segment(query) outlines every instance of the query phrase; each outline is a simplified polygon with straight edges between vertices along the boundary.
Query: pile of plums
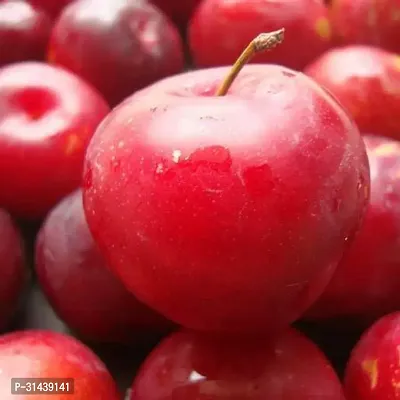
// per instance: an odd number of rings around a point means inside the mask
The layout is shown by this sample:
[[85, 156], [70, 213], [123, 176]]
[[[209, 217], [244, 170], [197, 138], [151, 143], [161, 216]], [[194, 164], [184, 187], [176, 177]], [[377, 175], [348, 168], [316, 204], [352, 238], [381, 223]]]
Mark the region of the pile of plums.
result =
[[390, 400], [400, 398], [400, 2], [389, 0], [0, 0], [0, 399], [99, 400]]

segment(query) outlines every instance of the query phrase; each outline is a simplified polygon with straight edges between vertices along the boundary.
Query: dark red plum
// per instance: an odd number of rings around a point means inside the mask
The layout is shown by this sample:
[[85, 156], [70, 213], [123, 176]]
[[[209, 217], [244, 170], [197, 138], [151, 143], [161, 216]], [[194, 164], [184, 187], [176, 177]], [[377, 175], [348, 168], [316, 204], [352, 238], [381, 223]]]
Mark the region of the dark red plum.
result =
[[0, 300], [0, 332], [7, 327], [15, 312], [21, 295], [27, 281], [28, 277], [27, 269], [25, 267], [24, 247], [21, 235], [10, 215], [4, 210], [0, 209]]
[[58, 314], [68, 325], [85, 338], [93, 341], [121, 343], [132, 343], [144, 340], [147, 335], [165, 333], [172, 327], [170, 323], [138, 301], [134, 297], [111, 272], [102, 258], [89, 230], [84, 215], [82, 200], [82, 192], [78, 190], [67, 197], [49, 213], [38, 235], [36, 246], [36, 270], [39, 281], [50, 303]]
[[182, 71], [184, 64], [182, 40], [176, 27], [161, 11], [145, 0], [102, 0], [97, 8], [91, 0], [77, 0], [65, 8], [53, 28], [49, 46], [48, 59], [50, 63], [64, 67], [79, 75], [96, 87], [112, 105], [116, 105], [126, 97], [138, 90], [162, 78]]
[[255, 400], [308, 400], [313, 399], [336, 400], [344, 400], [342, 387], [332, 367], [321, 351], [309, 340], [291, 328], [282, 334], [280, 338], [272, 342], [268, 340], [243, 341], [215, 340], [197, 333], [183, 331], [173, 334], [162, 341], [144, 362], [132, 386], [128, 400]]
[[22, 61], [37, 60], [44, 60], [46, 51], [52, 25], [51, 19], [44, 11], [21, 0], [5, 0], [0, 2], [0, 67], [9, 64]]

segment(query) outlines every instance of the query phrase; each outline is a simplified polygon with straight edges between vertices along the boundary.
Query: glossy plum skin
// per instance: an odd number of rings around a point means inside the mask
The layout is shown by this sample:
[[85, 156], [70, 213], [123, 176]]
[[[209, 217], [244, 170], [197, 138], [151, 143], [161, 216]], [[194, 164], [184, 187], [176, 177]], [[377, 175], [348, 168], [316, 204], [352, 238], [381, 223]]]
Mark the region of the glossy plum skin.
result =
[[380, 47], [393, 52], [400, 52], [400, 30], [399, 5], [398, 0], [333, 0], [330, 9], [330, 17], [335, 38], [340, 45], [361, 44], [370, 45]]
[[365, 134], [364, 139], [370, 164], [371, 186], [370, 202], [360, 231], [336, 270], [333, 278], [324, 293], [308, 312], [309, 318], [330, 318], [351, 317], [351, 321], [356, 324], [368, 324], [388, 313], [400, 309], [400, 283], [398, 276], [400, 265], [400, 142], [385, 138]]
[[10, 386], [11, 378], [25, 377], [34, 378], [59, 378], [63, 379], [74, 378], [74, 394], [53, 394], [49, 396], [53, 400], [70, 400], [71, 396], [75, 400], [119, 400], [120, 396], [115, 383], [105, 366], [95, 354], [82, 343], [71, 337], [56, 332], [41, 330], [27, 330], [14, 332], [0, 336], [0, 399], [5, 400], [12, 400], [16, 398], [23, 400], [40, 400], [47, 396], [40, 394], [35, 395], [29, 394], [17, 396], [11, 393]]
[[74, 1], [72, 0], [27, 0], [29, 3], [38, 7], [45, 11], [54, 18], [58, 16], [65, 6]]
[[184, 0], [186, 1], [178, 0], [151, 0], [152, 4], [153, 3], [169, 16], [173, 21], [181, 27], [185, 28], [193, 13], [201, 0]]
[[88, 228], [84, 214], [81, 190], [77, 190], [59, 203], [48, 215], [38, 235], [36, 245], [36, 272], [41, 286], [54, 309], [66, 323], [84, 337], [94, 341], [131, 343], [138, 339], [143, 339], [145, 335], [167, 331], [170, 325], [166, 320], [145, 306], [136, 299], [109, 270], [103, 260]]
[[0, 331], [6, 327], [14, 313], [19, 299], [27, 278], [27, 272], [25, 268], [24, 262], [23, 245], [21, 236], [10, 216], [5, 210], [0, 209], [0, 298]]
[[398, 112], [400, 105], [400, 57], [396, 54], [387, 52], [374, 47], [357, 45], [344, 47], [331, 50], [320, 57], [305, 69], [305, 73], [310, 76], [334, 95], [353, 117], [362, 132], [371, 132], [375, 134], [400, 139], [400, 118], [398, 118]]
[[92, 0], [78, 0], [64, 9], [53, 29], [50, 41], [48, 59], [51, 63], [62, 66], [81, 76], [96, 87], [105, 97], [111, 105], [115, 105], [136, 91], [166, 76], [180, 72], [183, 68], [184, 62], [182, 42], [177, 29], [166, 16], [146, 0], [102, 0], [98, 7], [93, 7]]
[[230, 69], [225, 67], [191, 72], [166, 79], [134, 95], [113, 111], [102, 123], [88, 147], [84, 177], [84, 206], [90, 228], [109, 264], [138, 298], [179, 324], [192, 329], [236, 333], [260, 333], [280, 329], [300, 316], [323, 290], [362, 218], [369, 193], [369, 172], [365, 149], [357, 129], [338, 104], [321, 88], [305, 76], [285, 68], [271, 65], [249, 65], [241, 73], [226, 97], [214, 97], [215, 90]]
[[238, 0], [234, 2], [227, 0], [204, 0], [197, 9], [190, 23], [189, 34], [189, 41], [192, 55], [197, 66], [206, 67], [232, 64], [251, 40], [262, 32], [268, 32], [284, 27], [286, 30], [284, 42], [272, 51], [257, 55], [251, 62], [264, 63], [277, 63], [295, 69], [300, 70], [330, 47], [331, 32], [326, 7], [321, 0], [299, 0], [295, 1], [279, 0], [257, 0], [250, 2], [246, 0]]
[[148, 356], [133, 384], [128, 400], [222, 400], [307, 400], [311, 399], [344, 400], [342, 387], [329, 362], [318, 348], [310, 341], [291, 328], [273, 342], [264, 339], [247, 342], [240, 342], [212, 339], [192, 332], [184, 331], [178, 332], [168, 337]]
[[396, 312], [388, 315], [380, 319], [365, 332], [358, 343], [353, 350], [346, 368], [344, 383], [345, 387], [345, 392], [347, 400], [396, 400], [398, 397], [400, 382], [399, 360], [400, 338], [400, 313]]
[[0, 206], [23, 218], [35, 219], [43, 217], [45, 213], [66, 195], [78, 187], [81, 181], [84, 153], [89, 140], [97, 126], [109, 111], [109, 107], [97, 91], [80, 79], [67, 71], [43, 63], [29, 62], [10, 65], [0, 69]]
[[49, 16], [43, 11], [23, 1], [11, 0], [0, 2], [0, 67], [9, 64], [21, 61], [32, 60], [41, 60], [45, 58], [46, 49], [52, 25]]

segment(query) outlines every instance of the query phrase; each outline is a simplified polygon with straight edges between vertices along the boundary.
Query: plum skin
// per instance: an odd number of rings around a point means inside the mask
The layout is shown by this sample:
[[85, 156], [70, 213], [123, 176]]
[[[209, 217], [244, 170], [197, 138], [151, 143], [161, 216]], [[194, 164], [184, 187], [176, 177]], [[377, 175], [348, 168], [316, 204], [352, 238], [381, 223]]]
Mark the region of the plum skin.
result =
[[[74, 395], [62, 393], [49, 396], [55, 400], [64, 400], [72, 397], [76, 400], [119, 400], [120, 396], [116, 384], [103, 363], [87, 346], [70, 336], [48, 330], [26, 330], [24, 331], [16, 331], [0, 336], [0, 396], [2, 400], [11, 400], [17, 396], [10, 391], [10, 379], [24, 377], [33, 378], [45, 378], [74, 379]], [[30, 393], [16, 397], [24, 399], [36, 399], [43, 398], [43, 394], [33, 395]]]
[[321, 351], [309, 340], [293, 329], [284, 332], [280, 338], [274, 341], [260, 339], [253, 341], [232, 341], [220, 340], [189, 331], [182, 331], [172, 334], [161, 342], [146, 359], [133, 383], [128, 400], [218, 400], [308, 400], [312, 398], [328, 400], [344, 400], [342, 386], [332, 367]]
[[258, 333], [280, 329], [299, 317], [322, 292], [332, 275], [339, 260], [362, 220], [369, 197], [369, 167], [364, 145], [356, 127], [339, 105], [321, 88], [305, 76], [282, 67], [267, 65], [249, 65], [241, 72], [228, 95], [222, 98], [213, 97], [216, 88], [228, 71], [226, 67], [193, 72], [166, 79], [132, 96], [110, 113], [93, 136], [86, 155], [84, 178], [84, 207], [89, 226], [109, 265], [138, 298], [172, 320], [190, 329], [235, 333]]
[[0, 57], [0, 66], [22, 61], [31, 60], [43, 60], [45, 56], [47, 44], [49, 38], [52, 25], [50, 17], [44, 11], [25, 2], [18, 0], [6, 0], [0, 3], [0, 46], [1, 50]]
[[330, 18], [335, 35], [335, 39], [339, 45], [358, 44], [370, 45], [388, 50], [397, 53], [400, 51], [400, 42], [398, 38], [400, 31], [400, 20], [398, 17], [398, 5], [397, 0], [334, 0], [330, 7]]
[[0, 156], [0, 206], [21, 218], [35, 220], [40, 219], [67, 194], [79, 187], [82, 177], [84, 155], [88, 142], [100, 122], [109, 113], [109, 106], [94, 88], [72, 73], [40, 62], [22, 62], [3, 67], [0, 72]]
[[167, 0], [169, 1], [161, 0], [152, 0], [152, 2], [171, 18], [179, 27], [185, 29], [193, 13], [201, 0], [186, 0], [183, 2], [180, 0]]
[[378, 320], [364, 333], [352, 352], [346, 368], [344, 382], [345, 392], [347, 400], [393, 400], [398, 399], [400, 381], [399, 374], [400, 323], [400, 313], [397, 312], [387, 315]]
[[28, 280], [28, 272], [25, 266], [24, 248], [22, 238], [18, 230], [9, 213], [0, 208], [0, 257], [1, 261], [0, 268], [0, 331], [6, 328], [16, 310], [20, 296]]
[[400, 215], [399, 210], [400, 194], [400, 143], [394, 140], [373, 135], [363, 135], [370, 164], [371, 186], [370, 200], [364, 220], [359, 232], [337, 268], [331, 281], [322, 295], [306, 314], [309, 319], [348, 319], [353, 326], [367, 326], [387, 313], [395, 311], [400, 308], [400, 284], [397, 278], [400, 264]]
[[203, 0], [196, 9], [190, 21], [188, 32], [188, 38], [191, 52], [196, 66], [201, 67], [232, 65], [243, 49], [258, 33], [276, 30], [284, 27], [286, 31], [285, 40], [272, 51], [256, 55], [250, 62], [263, 63], [274, 63], [298, 70], [302, 69], [313, 60], [331, 47], [331, 31], [327, 9], [322, 0], [300, 0], [288, 2], [287, 0], [237, 0], [233, 2], [229, 0]]
[[400, 104], [399, 90], [400, 86], [400, 58], [398, 54], [389, 52], [376, 47], [361, 45], [351, 45], [332, 49], [322, 55], [305, 68], [304, 72], [333, 94], [352, 117], [362, 133], [371, 133], [396, 139], [400, 139], [400, 120], [397, 115]]
[[74, 0], [28, 0], [29, 3], [47, 12], [54, 19], [58, 17], [60, 13], [63, 9], [66, 6]]
[[164, 333], [172, 328], [172, 324], [138, 301], [109, 270], [100, 253], [89, 231], [84, 215], [81, 190], [79, 189], [66, 197], [47, 215], [46, 219], [37, 236], [35, 258], [35, 269], [42, 288], [54, 309], [65, 322], [86, 339], [99, 342], [132, 343], [144, 340], [146, 336], [152, 333]]
[[110, 104], [114, 106], [136, 91], [166, 76], [181, 72], [184, 66], [183, 44], [177, 29], [163, 13], [146, 0], [103, 0], [101, 7], [93, 7], [92, 0], [77, 0], [65, 8], [53, 27], [48, 48], [48, 61], [52, 64], [61, 66], [79, 75], [99, 90]]

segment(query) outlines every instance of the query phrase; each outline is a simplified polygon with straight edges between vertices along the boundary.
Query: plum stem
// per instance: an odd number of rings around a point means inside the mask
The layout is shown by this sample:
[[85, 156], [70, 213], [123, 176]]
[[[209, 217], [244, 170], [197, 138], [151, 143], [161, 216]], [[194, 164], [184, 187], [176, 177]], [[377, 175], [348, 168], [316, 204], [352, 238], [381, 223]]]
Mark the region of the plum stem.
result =
[[217, 96], [223, 96], [227, 93], [233, 82], [238, 75], [242, 69], [256, 54], [261, 52], [270, 50], [274, 48], [283, 42], [285, 29], [281, 27], [281, 29], [274, 31], [266, 33], [262, 33], [252, 40], [236, 61], [222, 83], [219, 87], [215, 94]]

